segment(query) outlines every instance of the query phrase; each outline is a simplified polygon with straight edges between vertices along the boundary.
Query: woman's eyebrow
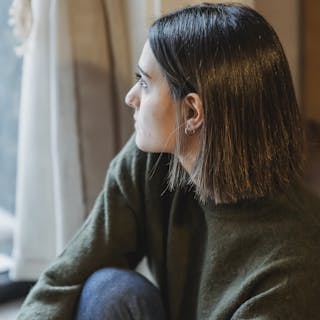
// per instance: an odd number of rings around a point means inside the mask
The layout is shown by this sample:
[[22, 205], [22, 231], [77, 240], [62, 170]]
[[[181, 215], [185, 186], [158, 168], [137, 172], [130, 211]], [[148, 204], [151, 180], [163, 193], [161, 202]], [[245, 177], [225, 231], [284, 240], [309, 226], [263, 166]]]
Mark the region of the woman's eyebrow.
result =
[[150, 79], [151, 79], [151, 76], [148, 74], [138, 65], [137, 68], [140, 73], [146, 77]]

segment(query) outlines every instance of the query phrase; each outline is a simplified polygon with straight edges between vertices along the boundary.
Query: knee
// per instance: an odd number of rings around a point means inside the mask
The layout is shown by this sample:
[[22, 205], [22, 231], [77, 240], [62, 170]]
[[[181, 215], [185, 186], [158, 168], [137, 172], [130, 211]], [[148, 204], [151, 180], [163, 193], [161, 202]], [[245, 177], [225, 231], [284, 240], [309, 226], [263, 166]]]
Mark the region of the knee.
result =
[[101, 269], [93, 273], [87, 280], [83, 288], [82, 293], [83, 294], [94, 299], [94, 296], [108, 296], [108, 298], [119, 298], [123, 296], [132, 296], [139, 295], [143, 294], [147, 296], [155, 291], [156, 288], [148, 280], [138, 273], [133, 271], [127, 270], [118, 269], [110, 268], [104, 268], [106, 269]]
[[79, 302], [78, 310], [78, 314], [88, 315], [99, 314], [104, 314], [109, 312], [112, 310], [113, 314], [115, 309], [121, 309], [125, 306], [131, 305], [139, 301], [152, 305], [156, 301], [161, 301], [159, 290], [153, 286], [154, 285], [141, 275], [133, 271], [109, 268], [105, 268], [97, 271], [88, 278], [82, 290]]

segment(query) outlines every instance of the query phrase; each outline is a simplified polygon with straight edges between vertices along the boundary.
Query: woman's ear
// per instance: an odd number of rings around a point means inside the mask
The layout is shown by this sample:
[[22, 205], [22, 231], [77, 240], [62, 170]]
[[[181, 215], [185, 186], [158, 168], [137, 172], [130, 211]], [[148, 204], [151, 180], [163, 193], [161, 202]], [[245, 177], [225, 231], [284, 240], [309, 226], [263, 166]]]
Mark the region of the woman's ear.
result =
[[185, 113], [186, 117], [185, 122], [186, 122], [186, 126], [185, 130], [195, 133], [197, 131], [202, 127], [204, 119], [203, 108], [202, 101], [197, 93], [190, 93], [185, 96], [184, 101]]

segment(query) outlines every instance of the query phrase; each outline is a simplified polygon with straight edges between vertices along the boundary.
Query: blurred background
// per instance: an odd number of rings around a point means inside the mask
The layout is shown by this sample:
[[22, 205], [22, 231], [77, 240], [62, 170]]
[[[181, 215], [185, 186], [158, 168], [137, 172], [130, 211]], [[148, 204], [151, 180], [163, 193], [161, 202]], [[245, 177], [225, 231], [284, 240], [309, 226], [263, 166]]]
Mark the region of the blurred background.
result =
[[[61, 250], [85, 219], [103, 183], [108, 164], [132, 133], [132, 114], [123, 101], [125, 94], [133, 82], [135, 66], [146, 38], [148, 27], [161, 13], [189, 4], [198, 3], [202, 1], [164, 0], [14, 0], [13, 5], [13, 27], [8, 25], [11, 0], [1, 0], [0, 5], [0, 246], [0, 302], [11, 300], [5, 285], [32, 283]], [[305, 181], [320, 195], [320, 145], [320, 2], [316, 0], [249, 0], [239, 1], [256, 9], [273, 25], [282, 42], [288, 58], [298, 99], [309, 124], [309, 163]], [[14, 29], [18, 37], [13, 36]], [[11, 296], [20, 296], [17, 292]]]

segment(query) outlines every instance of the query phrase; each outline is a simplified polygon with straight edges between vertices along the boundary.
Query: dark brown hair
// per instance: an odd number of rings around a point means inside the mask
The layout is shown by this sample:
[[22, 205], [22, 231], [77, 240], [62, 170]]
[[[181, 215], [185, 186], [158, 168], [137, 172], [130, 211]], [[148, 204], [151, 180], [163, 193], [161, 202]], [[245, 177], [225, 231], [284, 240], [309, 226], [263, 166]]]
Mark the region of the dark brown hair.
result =
[[196, 191], [202, 201], [212, 198], [218, 203], [227, 203], [236, 202], [241, 199], [261, 197], [284, 190], [301, 175], [304, 152], [304, 132], [302, 118], [297, 103], [287, 60], [279, 40], [274, 30], [263, 17], [251, 8], [233, 4], [202, 4], [184, 8], [164, 16], [155, 21], [151, 27], [148, 38], [153, 52], [169, 84], [172, 95], [176, 101], [181, 101], [190, 91], [199, 94], [204, 107], [204, 124], [200, 132], [201, 138], [200, 151], [190, 177], [186, 173], [181, 167], [178, 158], [186, 149], [187, 138], [182, 125], [185, 119], [182, 104], [177, 109], [176, 155], [172, 159], [169, 181], [171, 187], [183, 185], [191, 181], [195, 182]]

